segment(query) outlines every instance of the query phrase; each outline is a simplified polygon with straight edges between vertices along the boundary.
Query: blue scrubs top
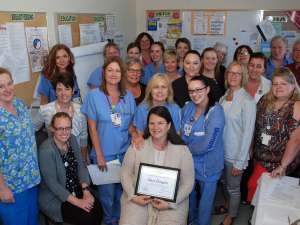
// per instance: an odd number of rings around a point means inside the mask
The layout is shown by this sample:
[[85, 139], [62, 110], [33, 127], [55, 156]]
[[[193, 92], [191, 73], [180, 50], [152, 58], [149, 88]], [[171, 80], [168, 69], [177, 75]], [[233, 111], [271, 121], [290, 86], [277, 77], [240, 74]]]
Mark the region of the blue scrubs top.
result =
[[88, 80], [87, 83], [87, 84], [90, 88], [91, 86], [100, 87], [100, 86], [102, 82], [102, 67], [97, 67], [90, 75]]
[[[41, 74], [40, 77], [40, 82], [38, 88], [38, 93], [47, 97], [49, 103], [54, 101], [57, 99], [55, 90], [50, 80], [46, 78], [44, 74]], [[79, 86], [75, 77], [74, 79], [74, 93], [72, 97], [73, 100], [75, 100], [75, 102], [81, 103], [81, 101], [80, 96], [81, 98]]]
[[[135, 101], [133, 96], [130, 92], [126, 92], [126, 95], [121, 98], [113, 110], [111, 104], [111, 97], [106, 95], [98, 88], [95, 89], [90, 91], [84, 100], [81, 110], [86, 116], [87, 118], [92, 120], [97, 123], [97, 131], [98, 137], [100, 141], [100, 145], [104, 155], [105, 160], [108, 161], [118, 158], [118, 156], [123, 154], [128, 148], [131, 142], [131, 138], [128, 131], [129, 127], [132, 123], [134, 114], [136, 109]], [[120, 113], [121, 117], [121, 126], [116, 126], [112, 123], [111, 116], [112, 112], [116, 113]], [[91, 157], [95, 159], [96, 155], [94, 147], [92, 147]]]
[[192, 102], [188, 102], [185, 106], [182, 111], [182, 117], [181, 132], [182, 138], [189, 148], [192, 154], [194, 161], [196, 179], [199, 180], [210, 177], [214, 180], [219, 178], [224, 167], [224, 153], [223, 134], [223, 130], [225, 122], [224, 112], [222, 106], [217, 103], [208, 111], [206, 115], [202, 114], [196, 121], [194, 117], [196, 110], [196, 105]]
[[[144, 131], [147, 126], [147, 119], [148, 113], [150, 109], [147, 103], [146, 102], [142, 102], [137, 108], [136, 115], [135, 113], [134, 120], [134, 124], [136, 128], [140, 131], [144, 132]], [[171, 115], [175, 128], [178, 133], [180, 132], [181, 118], [181, 108], [176, 104], [172, 103], [168, 103], [164, 105], [169, 111]]]
[[149, 64], [144, 68], [143, 74], [141, 79], [141, 83], [145, 85], [147, 85], [152, 76], [157, 73], [164, 73], [165, 71], [164, 65], [162, 64], [160, 64], [159, 69], [157, 72], [156, 68], [153, 63]]
[[[274, 72], [276, 68], [271, 58], [268, 58], [267, 62], [267, 66], [265, 75], [270, 81], [272, 78], [273, 72]], [[281, 66], [282, 67], [284, 67], [289, 64], [293, 63], [293, 60], [289, 58], [286, 56], [284, 56], [283, 63]]]

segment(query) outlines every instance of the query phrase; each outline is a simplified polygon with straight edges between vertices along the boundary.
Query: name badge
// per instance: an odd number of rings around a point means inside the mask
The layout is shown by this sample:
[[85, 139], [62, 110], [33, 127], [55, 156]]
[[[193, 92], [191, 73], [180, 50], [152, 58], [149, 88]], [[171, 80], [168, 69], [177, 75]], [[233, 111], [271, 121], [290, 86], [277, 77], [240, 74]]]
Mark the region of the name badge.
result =
[[192, 129], [192, 125], [190, 124], [184, 124], [184, 135], [186, 136], [190, 136]]
[[121, 114], [119, 113], [111, 113], [111, 120], [113, 125], [118, 127], [121, 126]]
[[200, 131], [198, 132], [194, 132], [194, 135], [197, 136], [204, 136], [205, 134], [205, 132], [204, 131]]
[[268, 146], [269, 144], [270, 139], [271, 141], [272, 136], [264, 133], [263, 132], [261, 136], [262, 140], [262, 144]]

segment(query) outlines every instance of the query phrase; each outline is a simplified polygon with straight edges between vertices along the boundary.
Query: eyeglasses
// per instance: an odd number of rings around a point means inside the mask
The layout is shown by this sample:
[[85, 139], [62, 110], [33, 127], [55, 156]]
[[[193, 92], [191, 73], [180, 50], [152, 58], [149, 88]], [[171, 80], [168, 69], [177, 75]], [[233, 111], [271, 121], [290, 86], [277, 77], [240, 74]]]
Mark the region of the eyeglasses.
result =
[[228, 74], [235, 75], [243, 76], [242, 75], [242, 74], [243, 73], [239, 72], [228, 71]]
[[59, 132], [65, 132], [63, 131], [67, 132], [70, 132], [72, 129], [72, 127], [54, 127], [54, 131], [55, 130]]
[[193, 89], [189, 89], [188, 92], [190, 95], [194, 94], [198, 94], [203, 92], [204, 90], [204, 88], [205, 90], [207, 86], [203, 86], [205, 87]]
[[141, 69], [128, 69], [127, 71], [131, 73], [141, 73]]

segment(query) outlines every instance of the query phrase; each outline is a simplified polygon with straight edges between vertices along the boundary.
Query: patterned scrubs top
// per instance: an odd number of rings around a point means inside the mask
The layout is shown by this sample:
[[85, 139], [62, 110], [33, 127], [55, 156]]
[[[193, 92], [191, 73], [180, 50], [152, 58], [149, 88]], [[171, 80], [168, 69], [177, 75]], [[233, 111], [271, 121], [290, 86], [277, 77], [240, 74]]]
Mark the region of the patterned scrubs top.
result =
[[28, 111], [26, 106], [20, 99], [13, 99], [13, 104], [18, 114], [14, 115], [0, 106], [0, 170], [4, 178], [6, 185], [11, 189], [13, 193], [19, 193], [35, 186], [40, 183], [40, 176], [37, 157], [36, 145], [33, 127], [29, 111]]

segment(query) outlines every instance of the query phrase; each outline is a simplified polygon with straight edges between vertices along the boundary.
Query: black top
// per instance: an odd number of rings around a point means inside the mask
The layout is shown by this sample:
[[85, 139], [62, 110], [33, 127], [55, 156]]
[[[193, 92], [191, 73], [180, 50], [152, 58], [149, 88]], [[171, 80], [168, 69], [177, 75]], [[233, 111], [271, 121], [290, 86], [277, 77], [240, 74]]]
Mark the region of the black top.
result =
[[65, 167], [66, 175], [66, 189], [74, 196], [80, 197], [78, 196], [81, 195], [81, 191], [78, 177], [77, 168], [78, 164], [71, 146], [70, 146], [68, 150], [65, 154], [61, 154], [61, 156], [63, 163]]
[[[186, 103], [186, 102], [190, 101], [190, 98], [188, 92], [188, 85], [186, 81], [185, 76], [183, 76], [178, 79], [174, 81], [173, 80], [172, 86], [174, 94], [174, 101], [182, 108]], [[202, 75], [199, 76], [201, 76], [205, 79], [211, 88], [212, 94], [215, 99], [215, 101], [219, 101], [220, 98], [224, 95], [225, 91], [226, 90], [222, 88], [222, 85], [219, 85], [217, 81], [214, 79], [209, 78]]]
[[183, 76], [179, 78], [172, 82], [172, 86], [174, 95], [174, 101], [182, 108], [185, 104], [186, 102], [190, 101], [190, 98], [188, 92], [188, 85], [186, 81], [185, 76]]
[[144, 100], [145, 96], [146, 86], [145, 85], [140, 83], [141, 93], [139, 97], [135, 98], [135, 102], [137, 106]]
[[222, 88], [224, 90], [224, 94], [226, 90], [225, 85], [225, 75], [226, 67], [224, 65], [220, 65], [220, 69], [219, 73], [216, 77], [216, 79], [218, 83]]

